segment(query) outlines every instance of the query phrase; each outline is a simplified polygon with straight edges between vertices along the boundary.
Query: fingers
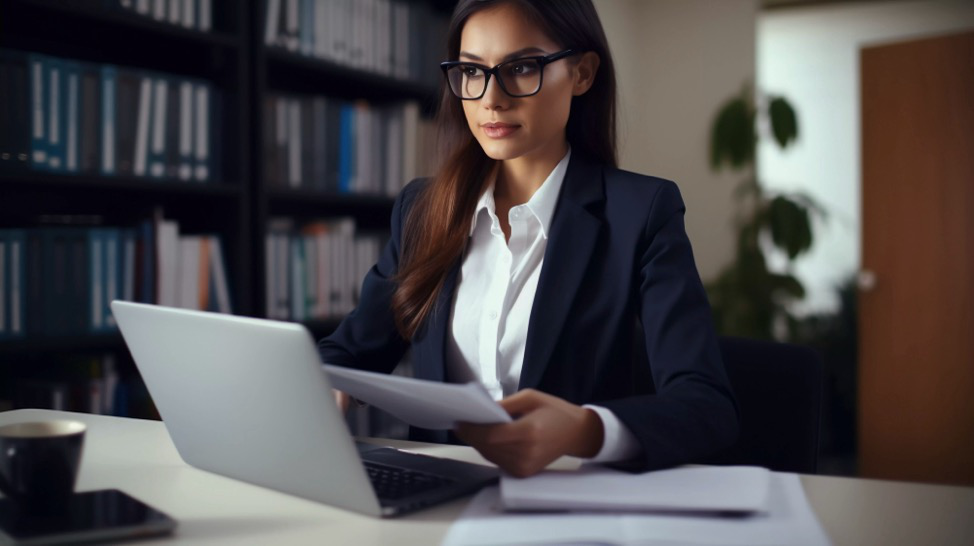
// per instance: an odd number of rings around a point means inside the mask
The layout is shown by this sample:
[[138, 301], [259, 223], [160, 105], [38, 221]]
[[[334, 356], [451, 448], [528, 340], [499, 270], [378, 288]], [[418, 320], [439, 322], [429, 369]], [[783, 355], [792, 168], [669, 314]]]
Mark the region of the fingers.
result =
[[547, 398], [554, 398], [541, 392], [533, 389], [526, 389], [517, 392], [510, 396], [499, 401], [499, 405], [513, 417], [517, 417], [529, 413], [544, 404]]
[[332, 389], [337, 405], [342, 413], [347, 413], [348, 408], [350, 404], [350, 397], [345, 393], [336, 389]]

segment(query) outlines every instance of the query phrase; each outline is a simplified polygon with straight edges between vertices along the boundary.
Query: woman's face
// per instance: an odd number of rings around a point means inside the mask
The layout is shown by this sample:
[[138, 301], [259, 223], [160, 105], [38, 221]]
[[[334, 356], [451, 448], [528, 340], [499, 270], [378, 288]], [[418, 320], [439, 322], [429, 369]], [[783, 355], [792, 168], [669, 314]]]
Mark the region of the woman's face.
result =
[[[523, 158], [558, 160], [565, 152], [565, 132], [573, 95], [584, 93], [590, 86], [576, 68], [576, 57], [559, 60], [544, 67], [542, 87], [537, 94], [527, 97], [515, 98], [505, 94], [493, 75], [489, 80], [485, 95], [478, 100], [462, 100], [465, 116], [470, 130], [488, 156], [496, 160], [509, 160]], [[470, 17], [462, 29], [459, 59], [491, 67], [509, 60], [527, 56], [550, 55], [563, 49], [528, 21], [517, 8], [508, 3], [478, 12]]]

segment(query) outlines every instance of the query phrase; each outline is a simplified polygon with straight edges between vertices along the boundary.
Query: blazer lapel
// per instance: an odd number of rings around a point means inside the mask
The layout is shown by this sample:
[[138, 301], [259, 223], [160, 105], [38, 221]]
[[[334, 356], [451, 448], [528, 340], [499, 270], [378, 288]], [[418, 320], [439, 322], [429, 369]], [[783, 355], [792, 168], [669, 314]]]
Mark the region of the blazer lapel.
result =
[[519, 389], [536, 388], [539, 384], [553, 352], [575, 296], [579, 290], [592, 253], [597, 242], [602, 221], [589, 210], [597, 210], [592, 205], [605, 200], [601, 165], [573, 153], [565, 177], [554, 215], [530, 318]]

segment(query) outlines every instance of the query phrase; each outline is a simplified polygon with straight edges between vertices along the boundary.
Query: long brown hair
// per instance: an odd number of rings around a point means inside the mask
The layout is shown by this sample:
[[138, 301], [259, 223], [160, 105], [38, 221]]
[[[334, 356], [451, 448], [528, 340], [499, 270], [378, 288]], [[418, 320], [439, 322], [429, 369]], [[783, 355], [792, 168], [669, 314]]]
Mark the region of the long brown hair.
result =
[[[464, 251], [475, 206], [498, 164], [486, 155], [468, 127], [461, 102], [442, 81], [440, 91], [441, 98], [436, 120], [440, 166], [421, 194], [416, 197], [405, 222], [399, 271], [396, 277], [397, 287], [392, 300], [392, 309], [400, 335], [407, 340], [414, 336], [433, 310], [447, 275]], [[585, 94], [573, 97], [565, 134], [574, 154], [580, 154], [613, 167], [617, 165], [616, 138], [616, 87], [614, 67], [604, 32], [591, 0], [460, 0], [453, 13], [448, 31], [447, 59], [458, 59], [463, 28], [470, 15], [505, 2], [514, 4], [551, 39], [562, 47], [582, 52], [594, 51], [601, 59], [592, 87]]]

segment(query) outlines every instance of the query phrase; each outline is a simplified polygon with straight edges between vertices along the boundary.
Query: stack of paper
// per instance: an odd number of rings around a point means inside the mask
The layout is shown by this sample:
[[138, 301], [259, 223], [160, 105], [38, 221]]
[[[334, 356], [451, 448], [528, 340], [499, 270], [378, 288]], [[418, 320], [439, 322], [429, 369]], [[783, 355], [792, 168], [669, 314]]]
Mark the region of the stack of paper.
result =
[[614, 513], [581, 511], [550, 513], [505, 512], [501, 503], [499, 488], [495, 487], [485, 489], [472, 500], [464, 512], [451, 528], [444, 541], [444, 546], [533, 545], [548, 544], [649, 545], [717, 545], [760, 546], [765, 545], [828, 546], [830, 542], [814, 515], [804, 495], [799, 476], [792, 474], [771, 473], [766, 512], [723, 515], [708, 512], [654, 513], [622, 512]]
[[595, 465], [588, 465], [575, 472], [548, 471], [529, 478], [521, 479], [505, 476], [501, 482], [500, 491], [503, 506], [510, 510], [579, 510], [709, 512], [767, 512], [771, 474], [769, 470], [759, 467], [686, 467], [639, 474], [626, 473]]

